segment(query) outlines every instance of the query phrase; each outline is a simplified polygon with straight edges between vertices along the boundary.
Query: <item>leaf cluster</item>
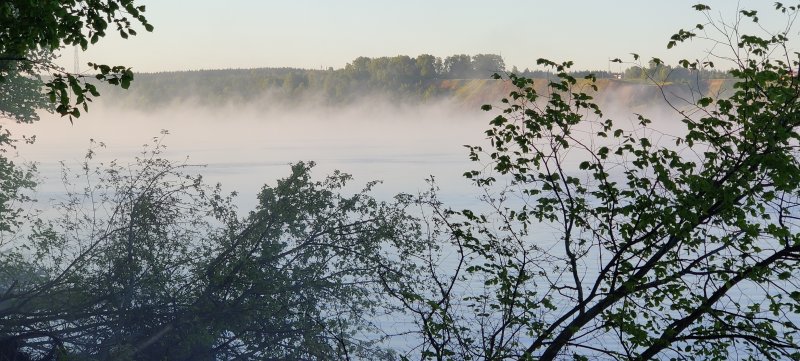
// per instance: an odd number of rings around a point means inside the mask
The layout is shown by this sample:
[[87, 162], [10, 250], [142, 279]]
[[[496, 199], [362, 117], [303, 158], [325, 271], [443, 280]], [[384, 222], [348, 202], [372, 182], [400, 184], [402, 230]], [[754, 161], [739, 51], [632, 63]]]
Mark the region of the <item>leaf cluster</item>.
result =
[[[452, 211], [433, 201], [429, 205], [457, 255], [454, 270], [444, 278], [438, 270], [427, 276], [447, 286], [414, 292], [407, 307], [417, 313], [425, 337], [423, 359], [527, 360], [580, 359], [640, 360], [659, 359], [797, 359], [798, 354], [798, 268], [800, 264], [800, 230], [796, 211], [800, 201], [800, 173], [798, 124], [800, 85], [793, 70], [800, 66], [800, 58], [787, 49], [787, 33], [752, 35], [712, 22], [674, 35], [669, 46], [694, 38], [702, 29], [721, 29], [738, 67], [730, 72], [737, 82], [730, 98], [697, 97], [692, 108], [674, 107], [676, 120], [684, 124], [684, 134], [661, 134], [645, 115], [637, 115], [637, 124], [623, 127], [605, 115], [593, 100], [596, 78], [590, 74], [580, 81], [569, 72], [572, 62], [538, 61], [553, 72], [544, 93], [537, 90], [532, 79], [512, 74], [504, 78], [514, 89], [496, 105], [485, 105], [482, 109], [496, 113], [486, 134], [491, 146], [469, 146], [470, 158], [483, 168], [464, 174], [484, 193], [485, 211]], [[697, 69], [714, 63], [681, 61], [682, 68]], [[758, 23], [757, 12], [742, 11], [743, 18]], [[798, 8], [775, 5], [792, 18]], [[659, 59], [651, 60], [654, 67], [662, 65]]]
[[[99, 96], [95, 86], [86, 81], [87, 75], [70, 73], [52, 63], [50, 58], [44, 58], [34, 55], [40, 52], [52, 53], [66, 46], [75, 46], [85, 50], [113, 30], [123, 38], [136, 35], [135, 25], [141, 25], [146, 31], [152, 31], [153, 27], [144, 16], [145, 6], [135, 4], [133, 0], [118, 0], [106, 1], [84, 0], [35, 2], [29, 1], [6, 1], [0, 4], [0, 47], [0, 87], [6, 88], [9, 79], [20, 73], [36, 77], [43, 72], [49, 73], [50, 77], [44, 84], [47, 89], [46, 94], [53, 103], [57, 104], [55, 111], [71, 120], [80, 116], [80, 109], [86, 110], [93, 97]], [[93, 78], [111, 84], [127, 88], [133, 78], [129, 67], [89, 64], [95, 71], [99, 71]], [[14, 109], [3, 109], [4, 113], [18, 114]], [[28, 107], [35, 110], [34, 106]]]
[[312, 162], [293, 165], [289, 176], [261, 190], [257, 208], [242, 217], [232, 204], [233, 196], [223, 194], [220, 186], [207, 186], [200, 177], [186, 174], [188, 165], [165, 159], [159, 137], [132, 164], [122, 164], [112, 161], [94, 165], [102, 144], [96, 144], [79, 171], [63, 173], [68, 196], [55, 206], [58, 216], [36, 221], [27, 232], [19, 231], [0, 259], [0, 340], [18, 339], [26, 353], [41, 356], [57, 345], [68, 356], [81, 359], [175, 360], [260, 359], [332, 359], [377, 357], [386, 352], [379, 344], [382, 336], [373, 323], [376, 315], [393, 309], [378, 292], [387, 284], [409, 283], [407, 275], [415, 268], [401, 255], [420, 251], [414, 220], [404, 212], [406, 202], [382, 203], [367, 195], [373, 184], [351, 195], [344, 191], [352, 177], [337, 172], [319, 181], [311, 176]]

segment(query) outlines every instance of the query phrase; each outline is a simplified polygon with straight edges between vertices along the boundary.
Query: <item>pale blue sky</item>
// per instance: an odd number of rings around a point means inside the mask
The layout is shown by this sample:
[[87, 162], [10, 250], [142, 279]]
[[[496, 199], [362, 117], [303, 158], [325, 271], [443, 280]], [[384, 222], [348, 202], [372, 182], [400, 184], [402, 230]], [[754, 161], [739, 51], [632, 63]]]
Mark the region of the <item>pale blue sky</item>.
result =
[[[533, 68], [537, 58], [543, 57], [555, 60], [573, 60], [579, 69], [608, 69], [608, 58], [620, 57], [629, 61], [629, 53], [636, 52], [647, 58], [656, 56], [673, 63], [681, 58], [699, 59], [712, 46], [708, 42], [697, 42], [667, 51], [666, 44], [670, 35], [680, 28], [689, 28], [705, 19], [690, 7], [698, 2], [710, 5], [715, 15], [733, 21], [738, 1], [660, 0], [579, 1], [505, 0], [482, 1], [466, 0], [343, 0], [337, 1], [307, 0], [285, 1], [227, 0], [151, 0], [138, 2], [147, 6], [146, 15], [155, 27], [154, 33], [139, 32], [139, 36], [126, 40], [111, 36], [80, 56], [81, 64], [90, 61], [131, 66], [137, 71], [267, 67], [339, 68], [359, 56], [391, 56], [401, 54], [413, 56], [426, 53], [444, 57], [455, 54], [497, 53], [503, 56], [508, 67]], [[763, 10], [762, 24], [777, 29], [784, 24], [783, 18], [771, 15], [772, 1], [742, 1], [737, 6]], [[72, 65], [72, 49], [67, 49], [61, 64]]]

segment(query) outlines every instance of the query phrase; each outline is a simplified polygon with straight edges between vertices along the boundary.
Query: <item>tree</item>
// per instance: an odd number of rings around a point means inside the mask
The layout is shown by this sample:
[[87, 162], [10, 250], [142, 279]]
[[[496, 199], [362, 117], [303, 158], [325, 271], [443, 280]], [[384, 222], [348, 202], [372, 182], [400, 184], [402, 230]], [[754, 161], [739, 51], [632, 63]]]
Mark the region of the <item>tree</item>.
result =
[[[0, 81], [0, 118], [7, 118], [19, 123], [31, 123], [40, 119], [37, 110], [54, 111], [47, 97], [42, 93], [42, 81], [39, 69], [28, 64], [21, 64], [17, 61], [0, 60]], [[45, 58], [40, 62], [48, 62], [52, 56], [44, 52], [40, 52], [30, 57]]]
[[463, 54], [455, 55], [445, 58], [443, 65], [445, 72], [449, 78], [461, 79], [471, 77], [473, 69], [471, 59], [469, 55]]
[[[0, 86], [4, 85], [6, 79], [16, 73], [36, 74], [41, 71], [49, 72], [52, 78], [45, 83], [50, 101], [57, 104], [56, 111], [71, 118], [80, 116], [80, 109], [87, 110], [91, 97], [99, 95], [94, 85], [84, 81], [88, 76], [66, 72], [53, 64], [50, 58], [37, 55], [41, 52], [52, 52], [65, 46], [74, 45], [86, 50], [90, 43], [94, 44], [107, 34], [110, 25], [123, 38], [136, 35], [135, 24], [139, 22], [148, 32], [153, 29], [144, 16], [145, 7], [136, 5], [133, 0], [87, 1], [74, 0], [54, 2], [36, 2], [11, 0], [0, 4], [0, 23], [5, 24], [0, 31], [0, 58], [6, 65], [0, 67]], [[90, 67], [99, 72], [92, 77], [101, 81], [127, 88], [134, 77], [130, 68], [89, 63]]]
[[[595, 88], [593, 75], [581, 83], [567, 72], [572, 64], [538, 60], [557, 74], [544, 94], [537, 93], [532, 80], [512, 74], [507, 79], [515, 88], [502, 102], [488, 132], [491, 148], [470, 147], [472, 160], [490, 160], [483, 170], [466, 173], [481, 190], [488, 211], [449, 211], [432, 194], [422, 200], [432, 208], [431, 230], [451, 243], [445, 251], [423, 254], [428, 260], [427, 288], [400, 287], [392, 292], [415, 316], [422, 338], [421, 359], [497, 360], [610, 359], [616, 360], [683, 359], [727, 360], [800, 359], [798, 315], [800, 311], [800, 224], [796, 215], [800, 200], [800, 132], [800, 83], [792, 70], [800, 65], [798, 56], [787, 48], [788, 30], [763, 36], [745, 31], [745, 19], [759, 25], [756, 11], [741, 11], [743, 20], [732, 26], [711, 18], [708, 6], [696, 5], [709, 20], [691, 31], [681, 30], [671, 38], [668, 48], [690, 39], [708, 38], [731, 48], [736, 83], [729, 97], [716, 98], [700, 93], [695, 104], [672, 104], [687, 133], [654, 138], [651, 120], [640, 114], [636, 127], [621, 126], [606, 117], [583, 88]], [[776, 9], [793, 19], [799, 8], [776, 4]], [[680, 66], [692, 70], [711, 65], [683, 60]], [[448, 271], [437, 267], [445, 258], [453, 268]], [[499, 108], [488, 104], [485, 111]]]
[[300, 93], [307, 88], [308, 84], [308, 77], [306, 73], [300, 72], [289, 72], [284, 76], [282, 86], [283, 91], [288, 95], [293, 97]]
[[258, 207], [242, 218], [219, 187], [207, 187], [199, 176], [186, 175], [187, 165], [173, 163], [160, 156], [163, 147], [157, 139], [133, 164], [110, 163], [92, 166], [93, 149], [78, 174], [65, 173], [66, 189], [75, 189], [57, 209], [60, 216], [36, 222], [29, 234], [20, 233], [0, 257], [0, 330], [30, 355], [44, 355], [52, 350], [80, 359], [174, 360], [289, 359], [318, 359], [379, 358], [387, 353], [378, 342], [384, 335], [372, 324], [376, 315], [392, 311], [393, 306], [381, 297], [380, 288], [407, 281], [404, 276], [415, 268], [402, 255], [419, 250], [416, 222], [405, 213], [407, 197], [392, 203], [378, 202], [367, 194], [374, 183], [351, 195], [342, 194], [351, 176], [338, 172], [317, 182], [311, 176], [312, 163], [295, 163], [289, 176], [261, 189]]
[[488, 78], [492, 73], [505, 72], [505, 63], [501, 56], [494, 54], [477, 54], [472, 57], [472, 63], [474, 75], [479, 78]]
[[419, 74], [422, 79], [433, 79], [438, 77], [437, 67], [436, 63], [437, 59], [433, 55], [427, 54], [422, 54], [416, 57], [416, 66], [419, 70]]
[[[106, 35], [109, 25], [113, 25], [123, 38], [137, 34], [133, 26], [137, 21], [149, 32], [152, 28], [143, 15], [144, 6], [136, 6], [133, 0], [89, 1], [75, 1], [39, 2], [11, 0], [0, 3], [0, 62], [0, 118], [6, 118], [19, 123], [29, 123], [39, 120], [37, 110], [56, 111], [63, 116], [78, 117], [82, 109], [86, 111], [91, 98], [99, 95], [94, 84], [84, 81], [88, 76], [69, 73], [53, 64], [53, 52], [64, 46], [71, 45], [81, 46], [84, 50]], [[24, 198], [21, 194], [34, 186], [33, 175], [28, 169], [21, 168], [4, 154], [13, 147], [17, 139], [0, 125], [0, 231], [7, 231], [18, 225], [19, 210], [13, 203]], [[134, 77], [131, 70], [125, 67], [91, 64], [98, 73], [94, 75], [97, 80], [127, 88]], [[42, 74], [50, 74], [47, 82], [42, 81]], [[42, 92], [43, 83], [48, 91]]]
[[369, 65], [372, 59], [362, 56], [355, 59], [352, 63], [348, 63], [345, 68], [345, 71], [348, 75], [351, 78], [358, 81], [367, 81], [370, 77], [370, 69]]

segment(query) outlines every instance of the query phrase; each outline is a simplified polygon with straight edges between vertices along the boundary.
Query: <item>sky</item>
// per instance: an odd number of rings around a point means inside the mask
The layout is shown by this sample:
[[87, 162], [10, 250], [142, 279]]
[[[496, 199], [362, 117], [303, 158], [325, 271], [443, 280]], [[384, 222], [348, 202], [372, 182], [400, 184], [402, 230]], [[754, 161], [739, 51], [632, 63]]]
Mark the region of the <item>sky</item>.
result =
[[[710, 42], [696, 41], [668, 51], [666, 45], [670, 36], [680, 29], [707, 22], [707, 18], [690, 7], [701, 0], [624, 0], [608, 1], [586, 0], [563, 1], [547, 0], [390, 0], [282, 0], [151, 0], [136, 2], [146, 6], [145, 14], [155, 29], [151, 34], [141, 30], [138, 36], [124, 40], [113, 33], [79, 56], [82, 70], [89, 61], [114, 65], [127, 65], [140, 72], [256, 67], [341, 68], [359, 56], [377, 57], [382, 56], [431, 54], [442, 57], [457, 54], [493, 53], [502, 55], [508, 68], [535, 68], [536, 58], [546, 58], [557, 61], [573, 60], [577, 69], [608, 70], [617, 71], [620, 66], [609, 63], [612, 58], [632, 60], [630, 53], [640, 54], [643, 58], [658, 57], [672, 64], [683, 58], [702, 59], [712, 50], [717, 51]], [[712, 7], [713, 18], [734, 22], [738, 8], [761, 10], [763, 25], [773, 30], [785, 27], [786, 19], [771, 12], [773, 1], [716, 0], [702, 2]], [[64, 49], [60, 64], [73, 70], [74, 49]]]

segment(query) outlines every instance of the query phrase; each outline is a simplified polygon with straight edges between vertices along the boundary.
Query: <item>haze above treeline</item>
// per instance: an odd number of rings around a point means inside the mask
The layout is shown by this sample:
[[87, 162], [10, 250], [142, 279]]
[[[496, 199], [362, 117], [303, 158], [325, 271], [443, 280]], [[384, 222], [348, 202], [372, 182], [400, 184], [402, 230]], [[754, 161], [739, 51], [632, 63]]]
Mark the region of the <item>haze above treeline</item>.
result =
[[[512, 68], [508, 69], [502, 57], [496, 54], [454, 55], [442, 58], [427, 54], [414, 57], [403, 55], [376, 58], [358, 57], [341, 69], [263, 68], [178, 71], [150, 73], [137, 73], [132, 88], [124, 92], [116, 87], [105, 89], [103, 99], [120, 106], [151, 109], [188, 101], [210, 105], [233, 103], [251, 103], [265, 100], [265, 95], [273, 102], [288, 105], [308, 102], [310, 98], [328, 105], [348, 104], [360, 99], [379, 96], [387, 97], [396, 102], [423, 102], [445, 99], [456, 99], [476, 104], [508, 93], [504, 82], [491, 79], [493, 73], [505, 74], [512, 73], [539, 80], [540, 85], [546, 85], [546, 79], [555, 76], [548, 71]], [[728, 72], [711, 68], [695, 70], [650, 61], [646, 64], [627, 64], [627, 68], [614, 64], [620, 70], [569, 70], [570, 75], [580, 79], [592, 73], [598, 79], [601, 91], [609, 84], [645, 87], [655, 85], [684, 88], [705, 93], [712, 89], [718, 91], [720, 87], [710, 82], [732, 78]]]

